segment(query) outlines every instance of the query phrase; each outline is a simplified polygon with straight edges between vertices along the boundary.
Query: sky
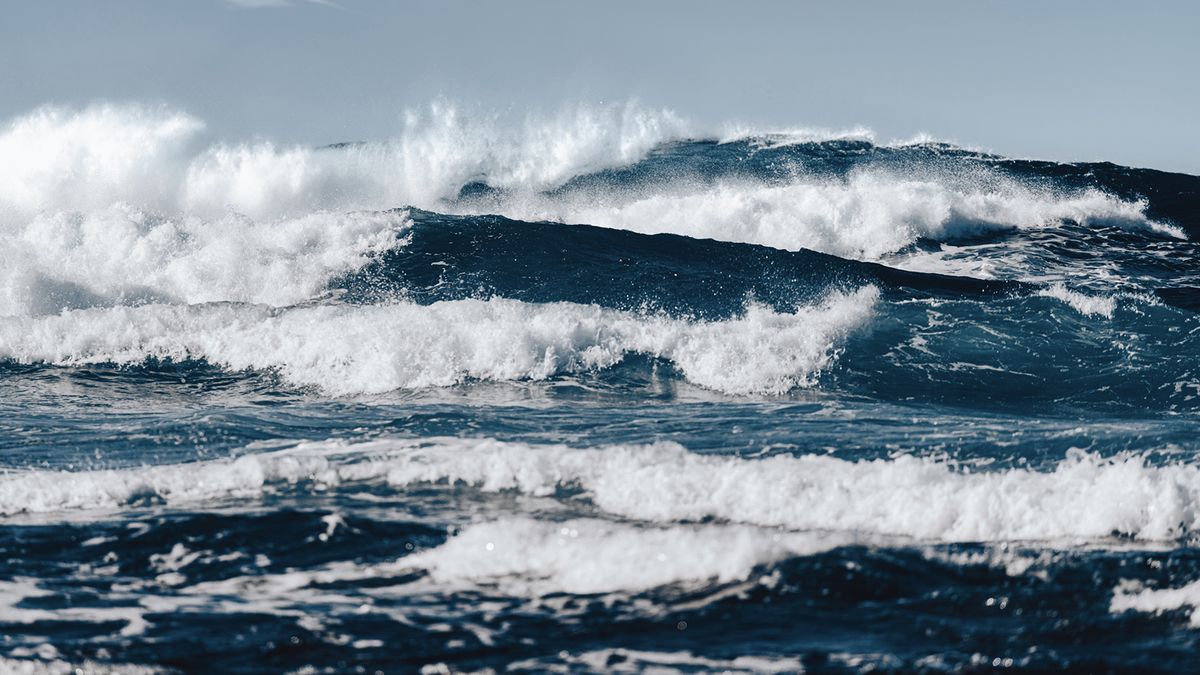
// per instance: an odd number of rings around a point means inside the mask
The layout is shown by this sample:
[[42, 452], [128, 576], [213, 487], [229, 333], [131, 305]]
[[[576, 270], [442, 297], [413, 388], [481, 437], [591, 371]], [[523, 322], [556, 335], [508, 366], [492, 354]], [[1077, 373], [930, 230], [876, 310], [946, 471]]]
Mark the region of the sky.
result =
[[910, 138], [919, 133], [1012, 156], [1072, 161], [1099, 160], [1200, 174], [1200, 2], [1027, 1], [991, 2], [737, 1], [607, 0], [603, 2], [422, 0], [0, 0], [0, 118], [6, 120], [46, 103], [80, 107], [96, 101], [168, 103], [203, 119], [216, 140], [259, 138], [310, 144], [388, 138], [399, 131], [404, 111], [440, 99], [500, 114], [547, 112], [580, 102], [621, 102], [634, 99], [649, 107], [665, 107], [706, 128], [730, 121], [759, 127], [870, 127], [881, 140]]

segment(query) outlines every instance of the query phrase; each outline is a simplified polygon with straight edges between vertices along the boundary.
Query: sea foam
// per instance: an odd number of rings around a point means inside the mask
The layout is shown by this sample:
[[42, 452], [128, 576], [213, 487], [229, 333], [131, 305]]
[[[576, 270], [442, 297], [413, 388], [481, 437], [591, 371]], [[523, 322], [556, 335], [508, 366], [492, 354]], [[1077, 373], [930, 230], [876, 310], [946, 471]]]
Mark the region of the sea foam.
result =
[[581, 519], [553, 522], [524, 518], [508, 518], [469, 526], [441, 546], [401, 559], [400, 565], [425, 569], [435, 583], [453, 585], [495, 585], [509, 595], [532, 596], [560, 593], [586, 594], [643, 590], [688, 581], [727, 583], [745, 581], [756, 567], [792, 557], [823, 552], [848, 541], [846, 537], [801, 533], [782, 533], [748, 526], [694, 525], [663, 527], [643, 527], [597, 519]]
[[[406, 206], [471, 213], [498, 211], [508, 216], [589, 223], [643, 232], [667, 232], [795, 249], [810, 248], [850, 257], [876, 259], [923, 238], [946, 239], [984, 230], [1044, 227], [1064, 220], [1115, 225], [1182, 237], [1180, 230], [1148, 218], [1144, 202], [1122, 200], [1098, 190], [1062, 191], [1028, 186], [976, 165], [980, 180], [963, 180], [934, 166], [916, 166], [902, 174], [867, 168], [839, 181], [812, 175], [800, 164], [794, 180], [780, 184], [756, 181], [708, 183], [683, 176], [647, 195], [619, 186], [582, 200], [571, 190], [549, 193], [579, 176], [635, 164], [666, 143], [707, 135], [673, 113], [633, 104], [568, 106], [555, 113], [529, 116], [515, 123], [487, 114], [469, 115], [446, 103], [408, 114], [401, 130], [391, 139], [317, 148], [260, 141], [204, 144], [203, 122], [175, 109], [134, 105], [101, 105], [82, 109], [42, 108], [11, 121], [0, 133], [0, 155], [8, 159], [0, 170], [0, 244], [18, 238], [33, 218], [71, 212], [76, 220], [118, 205], [176, 220], [218, 221], [232, 213], [257, 221], [272, 222], [319, 212], [382, 210]], [[824, 139], [870, 138], [863, 130], [794, 132], [782, 136], [789, 142], [812, 142]], [[504, 191], [502, 196], [477, 205], [456, 200], [463, 186], [480, 182]], [[778, 135], [742, 132], [737, 137], [759, 137], [768, 144]]]
[[647, 233], [670, 233], [700, 238], [764, 245], [787, 250], [810, 249], [849, 258], [875, 260], [900, 250], [921, 238], [949, 241], [986, 232], [1050, 227], [1067, 220], [1087, 225], [1108, 225], [1182, 238], [1180, 229], [1155, 222], [1146, 215], [1147, 203], [1123, 201], [1096, 189], [1063, 194], [992, 176], [979, 184], [950, 182], [938, 176], [903, 176], [863, 169], [842, 180], [800, 176], [794, 181], [783, 185], [744, 182], [689, 186], [684, 183], [652, 194], [627, 196], [593, 195], [572, 199], [512, 200], [505, 211], [524, 219], [581, 223]]
[[354, 271], [381, 252], [400, 246], [410, 222], [404, 212], [341, 213], [318, 212], [296, 217], [263, 221], [233, 214], [209, 220], [192, 217], [167, 217], [121, 205], [85, 212], [72, 211], [38, 215], [0, 236], [0, 316], [35, 315], [88, 307], [151, 302], [193, 303], [226, 301], [289, 305], [303, 302], [323, 292], [332, 277]]
[[670, 524], [711, 522], [799, 531], [836, 531], [938, 542], [1055, 542], [1066, 545], [1110, 539], [1114, 534], [1148, 542], [1172, 541], [1200, 530], [1200, 467], [1192, 465], [1151, 466], [1140, 456], [1104, 458], [1074, 450], [1050, 472], [1020, 468], [970, 471], [938, 459], [908, 456], [877, 460], [849, 461], [826, 455], [780, 455], [758, 459], [694, 453], [674, 443], [587, 448], [503, 442], [489, 439], [429, 439], [422, 441], [383, 440], [353, 444], [329, 442], [303, 444], [289, 450], [250, 454], [230, 460], [99, 471], [33, 471], [12, 473], [0, 478], [0, 514], [43, 513], [76, 509], [117, 508], [148, 496], [177, 505], [259, 495], [288, 485], [309, 484], [327, 487], [365, 482], [386, 483], [399, 490], [436, 483], [464, 484], [487, 492], [514, 491], [551, 499], [564, 489], [581, 492], [601, 513], [647, 523]]
[[54, 316], [0, 318], [0, 358], [26, 363], [132, 365], [152, 359], [200, 360], [235, 371], [248, 369], [274, 371], [292, 385], [317, 388], [332, 395], [379, 393], [399, 389], [447, 386], [470, 380], [532, 380], [611, 367], [635, 352], [669, 360], [694, 384], [730, 394], [777, 394], [812, 383], [815, 376], [832, 362], [845, 336], [869, 320], [879, 292], [869, 285], [853, 293], [833, 293], [821, 302], [786, 313], [751, 304], [742, 316], [723, 321], [693, 321], [569, 303], [532, 304], [508, 299], [446, 301], [423, 306], [405, 301], [373, 306], [323, 305], [278, 309], [244, 304], [154, 305], [66, 311]]
[[1039, 291], [1038, 296], [1053, 298], [1065, 303], [1083, 315], [1088, 316], [1100, 316], [1111, 320], [1116, 309], [1116, 299], [1110, 296], [1087, 295], [1067, 288], [1062, 283], [1055, 283]]
[[1118, 586], [1114, 591], [1110, 604], [1110, 612], [1117, 613], [1132, 611], [1159, 614], [1167, 611], [1192, 610], [1188, 613], [1191, 626], [1200, 629], [1200, 581], [1196, 581], [1177, 588], [1148, 588], [1138, 582], [1127, 581]]
[[1200, 524], [1200, 467], [1181, 465], [1150, 467], [1139, 456], [1104, 460], [1081, 452], [1072, 454], [1049, 473], [1025, 469], [967, 472], [936, 460], [907, 456], [884, 460], [850, 462], [827, 456], [780, 456], [753, 460], [692, 453], [675, 444], [635, 447], [610, 447], [600, 451], [486, 442], [474, 446], [472, 452], [432, 449], [421, 452], [421, 459], [398, 466], [387, 477], [396, 486], [445, 480], [478, 486], [485, 490], [512, 490], [545, 495], [565, 486], [580, 486], [600, 509], [626, 517], [658, 522], [717, 520], [799, 530], [845, 530], [947, 541], [983, 541], [1100, 539], [1118, 533], [1142, 539], [1173, 539], [1196, 531]]
[[556, 187], [576, 175], [634, 163], [663, 141], [687, 135], [688, 123], [669, 111], [651, 109], [635, 104], [566, 106], [556, 113], [529, 116], [514, 124], [488, 114], [466, 115], [450, 104], [438, 101], [424, 110], [409, 111], [398, 134], [392, 139], [318, 148], [261, 141], [204, 145], [203, 122], [183, 112], [159, 106], [105, 104], [79, 109], [44, 107], [10, 121], [0, 132], [0, 212], [2, 222], [19, 223], [41, 212], [89, 211], [123, 203], [168, 214], [215, 218], [234, 212], [258, 219], [294, 217], [318, 210], [376, 210], [408, 205], [429, 206], [455, 196], [463, 185], [480, 180], [496, 187], [539, 191]]

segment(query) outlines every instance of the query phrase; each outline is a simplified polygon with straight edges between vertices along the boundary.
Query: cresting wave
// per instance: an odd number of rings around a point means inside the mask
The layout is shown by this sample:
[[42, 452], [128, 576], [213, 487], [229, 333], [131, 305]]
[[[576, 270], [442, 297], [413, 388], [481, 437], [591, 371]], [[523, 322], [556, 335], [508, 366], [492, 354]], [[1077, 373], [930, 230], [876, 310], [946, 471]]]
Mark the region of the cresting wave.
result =
[[134, 105], [98, 105], [79, 110], [45, 107], [10, 122], [0, 134], [0, 155], [7, 159], [0, 170], [0, 216], [6, 224], [23, 221], [43, 211], [89, 211], [125, 203], [166, 213], [180, 213], [203, 218], [219, 218], [232, 211], [258, 219], [293, 217], [314, 211], [375, 210], [408, 205], [431, 205], [455, 197], [462, 186], [479, 180], [495, 187], [545, 191], [575, 176], [635, 162], [663, 141], [688, 135], [686, 123], [670, 111], [648, 109], [636, 104], [568, 107], [553, 115], [530, 116], [522, 123], [508, 124], [493, 115], [466, 116], [446, 103], [433, 103], [426, 113], [409, 111], [398, 136], [385, 142], [351, 143], [321, 148], [282, 146], [267, 142], [202, 146], [203, 121], [171, 108]]
[[1154, 221], [1146, 215], [1147, 202], [1127, 202], [1095, 189], [1064, 194], [993, 177], [979, 183], [950, 184], [936, 177], [906, 176], [877, 170], [862, 170], [842, 179], [803, 177], [782, 186], [752, 182], [721, 182], [714, 185], [682, 185], [663, 193], [615, 197], [603, 195], [571, 199], [532, 198], [504, 203], [504, 211], [524, 219], [582, 223], [651, 234], [664, 233], [764, 245], [787, 250], [809, 249], [853, 259], [878, 260], [922, 239], [951, 241], [994, 231], [1047, 228], [1068, 220], [1087, 226], [1110, 226], [1133, 230], [1145, 230], [1169, 237], [1183, 238], [1181, 229]]
[[868, 285], [852, 293], [835, 292], [819, 303], [784, 314], [750, 303], [743, 316], [725, 321], [690, 321], [569, 303], [536, 304], [504, 299], [444, 301], [426, 305], [404, 302], [370, 306], [324, 305], [278, 309], [244, 304], [156, 305], [67, 311], [54, 316], [0, 318], [0, 358], [23, 363], [137, 365], [149, 360], [200, 360], [232, 370], [270, 370], [294, 386], [315, 387], [333, 396], [378, 393], [399, 389], [447, 386], [470, 380], [538, 380], [557, 375], [612, 367], [634, 352], [670, 360], [690, 382], [729, 394], [780, 393], [811, 383], [814, 376], [829, 364], [846, 335], [869, 320], [879, 291]]
[[317, 212], [294, 218], [260, 221], [233, 214], [209, 221], [192, 217], [166, 217], [120, 205], [89, 212], [67, 212], [38, 215], [22, 226], [9, 228], [0, 247], [0, 316], [52, 314], [67, 309], [151, 302], [199, 303], [221, 301], [260, 303], [281, 306], [301, 303], [322, 293], [331, 277], [356, 270], [377, 254], [404, 244], [403, 233], [410, 222], [404, 212], [344, 213]]
[[[353, 266], [371, 245], [361, 241], [380, 231], [367, 223], [378, 216], [332, 216], [350, 211], [377, 211], [406, 206], [461, 213], [491, 213], [599, 225], [649, 233], [666, 232], [790, 249], [809, 248], [846, 257], [878, 259], [925, 238], [952, 239], [988, 231], [1048, 227], [1065, 220], [1182, 236], [1180, 229], [1147, 216], [1145, 202], [1121, 199], [1096, 188], [1073, 189], [1020, 182], [977, 163], [966, 179], [928, 163], [888, 169], [868, 166], [845, 175], [826, 175], [795, 159], [790, 178], [766, 180], [737, 173], [734, 160], [725, 175], [703, 178], [684, 170], [648, 192], [615, 178], [575, 190], [570, 181], [616, 169], [631, 170], [664, 148], [707, 136], [672, 113], [636, 105], [578, 106], [511, 125], [492, 115], [469, 116], [442, 102], [423, 113], [410, 113], [396, 139], [315, 148], [258, 142], [204, 145], [203, 122], [169, 108], [104, 104], [79, 110], [43, 108], [9, 122], [0, 138], [0, 240], [7, 269], [16, 266], [0, 293], [10, 297], [0, 313], [37, 312], [40, 282], [82, 284], [87, 292], [105, 296], [121, 275], [115, 271], [131, 256], [137, 269], [182, 268], [171, 281], [146, 274], [149, 296], [286, 303], [292, 294], [253, 293], [217, 277], [240, 267], [293, 268], [319, 244], [326, 268]], [[846, 132], [796, 132], [787, 137], [798, 144], [848, 138]], [[216, 249], [244, 227], [251, 254]], [[56, 259], [63, 269], [96, 272], [97, 280], [62, 279], [52, 273]], [[459, 197], [465, 187], [483, 184], [495, 193], [482, 201]], [[206, 278], [219, 278], [207, 294], [197, 290]]]
[[577, 489], [603, 513], [648, 523], [671, 524], [712, 521], [792, 531], [838, 531], [940, 542], [1055, 542], [1066, 545], [1109, 540], [1114, 534], [1148, 542], [1176, 540], [1200, 532], [1200, 466], [1181, 464], [1154, 466], [1131, 454], [1108, 459], [1074, 450], [1050, 472], [1020, 469], [970, 471], [938, 459], [902, 455], [888, 460], [848, 461], [824, 455], [781, 455], [758, 459], [692, 453], [675, 443], [576, 449], [559, 445], [534, 445], [482, 439], [432, 439], [424, 441], [387, 440], [348, 444], [333, 442], [303, 444], [289, 450], [245, 455], [237, 459], [114, 470], [70, 472], [31, 471], [0, 477], [0, 512], [7, 515], [119, 507], [149, 496], [174, 504], [249, 497], [303, 482], [329, 487], [366, 482], [384, 482], [398, 489], [438, 483], [466, 484], [488, 492], [511, 490], [546, 498]]

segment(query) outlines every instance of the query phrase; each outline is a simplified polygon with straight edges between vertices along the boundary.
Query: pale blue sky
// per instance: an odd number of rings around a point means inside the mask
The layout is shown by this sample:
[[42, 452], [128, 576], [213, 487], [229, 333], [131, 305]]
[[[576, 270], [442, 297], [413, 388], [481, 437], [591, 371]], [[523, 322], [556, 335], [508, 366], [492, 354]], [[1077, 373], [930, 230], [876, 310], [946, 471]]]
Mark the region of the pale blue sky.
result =
[[388, 137], [398, 129], [401, 110], [443, 97], [469, 107], [505, 110], [552, 110], [565, 103], [637, 99], [651, 107], [667, 106], [705, 126], [731, 120], [774, 126], [872, 127], [882, 139], [912, 137], [917, 131], [1010, 155], [1067, 160], [1099, 159], [1200, 174], [1200, 2], [942, 2], [681, 2], [459, 1], [299, 0], [0, 0], [0, 115], [6, 119], [43, 103], [82, 105], [95, 100], [168, 102], [203, 118], [214, 138], [237, 139], [253, 136], [308, 143]]

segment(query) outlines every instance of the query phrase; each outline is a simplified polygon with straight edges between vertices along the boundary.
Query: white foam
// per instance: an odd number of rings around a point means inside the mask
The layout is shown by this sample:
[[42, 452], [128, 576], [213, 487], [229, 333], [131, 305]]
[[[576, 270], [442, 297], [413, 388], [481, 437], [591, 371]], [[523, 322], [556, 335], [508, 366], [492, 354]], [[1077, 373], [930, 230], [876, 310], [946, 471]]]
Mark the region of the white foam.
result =
[[[975, 185], [928, 166], [915, 174], [858, 173], [845, 181], [813, 182], [800, 174], [795, 185], [733, 184], [673, 187], [666, 195], [650, 195], [627, 204], [622, 198], [590, 209], [570, 202], [533, 209], [521, 205], [533, 195], [559, 186], [576, 176], [635, 163], [663, 142], [697, 135], [698, 131], [671, 111], [650, 109], [636, 104], [566, 106], [554, 114], [531, 115], [515, 124], [490, 114], [465, 114], [449, 103], [437, 102], [424, 111], [409, 111], [403, 129], [390, 140], [318, 148], [280, 145], [266, 141], [202, 145], [203, 122], [170, 108], [133, 105], [99, 105], [78, 110], [45, 107], [11, 121], [0, 133], [0, 155], [9, 159], [0, 170], [0, 224], [20, 226], [39, 213], [89, 212], [128, 202], [135, 209], [176, 217], [221, 218], [232, 211], [260, 221], [296, 217], [316, 211], [376, 210], [408, 205], [437, 209], [467, 184], [477, 180], [516, 193], [498, 205], [511, 216], [540, 211], [579, 223], [603, 219], [603, 224], [643, 231], [667, 231], [793, 248], [804, 246], [841, 254], [876, 257], [911, 242], [914, 236], [944, 236], [979, 227], [1038, 227], [1063, 219], [1149, 228], [1180, 237], [1180, 232], [1148, 220], [1143, 202], [1125, 202], [1095, 190], [1066, 194], [1030, 188], [991, 174]], [[768, 144], [853, 138], [873, 140], [867, 129], [836, 131], [805, 129], [762, 133], [744, 129], [724, 133], [724, 140], [749, 137]]]
[[811, 249], [849, 258], [875, 260], [906, 247], [920, 238], [950, 240], [987, 231], [1051, 227], [1065, 220], [1155, 231], [1168, 236], [1184, 237], [1180, 230], [1156, 222], [1145, 216], [1146, 202], [1125, 202], [1097, 190], [1068, 193], [1038, 190], [993, 175], [959, 185], [941, 176], [901, 176], [875, 171], [857, 171], [845, 180], [817, 180], [800, 177], [794, 182], [779, 185], [745, 182], [689, 187], [685, 185], [629, 198], [602, 194], [566, 199], [519, 199], [505, 205], [505, 211], [524, 219], [583, 223], [646, 233], [671, 233], [694, 237], [765, 245], [786, 250]]
[[0, 357], [20, 362], [71, 365], [104, 363], [137, 364], [149, 359], [201, 359], [232, 370], [273, 370], [293, 385], [317, 387], [337, 396], [456, 384], [468, 380], [540, 380], [556, 375], [611, 367], [633, 352], [672, 360], [690, 382], [729, 394], [779, 393], [812, 383], [814, 377], [831, 363], [843, 338], [870, 318], [878, 292], [871, 286], [850, 294], [834, 293], [822, 302], [783, 314], [752, 304], [740, 318], [708, 322], [649, 316], [569, 303], [534, 304], [504, 299], [441, 302], [426, 306], [403, 302], [372, 306], [326, 305], [276, 309], [236, 304], [156, 305], [67, 311], [55, 316], [0, 318]]
[[523, 123], [510, 124], [491, 114], [464, 115], [452, 105], [437, 101], [425, 111], [408, 111], [402, 131], [391, 140], [322, 148], [279, 145], [265, 141], [201, 146], [202, 122], [170, 108], [133, 105], [99, 105], [76, 110], [48, 106], [12, 120], [0, 133], [0, 156], [7, 158], [0, 172], [0, 219], [16, 224], [41, 212], [88, 211], [125, 203], [162, 213], [218, 218], [232, 211], [260, 220], [293, 217], [320, 210], [383, 209], [407, 205], [434, 206], [438, 200], [454, 197], [462, 186], [472, 181], [531, 190], [551, 189], [576, 175], [635, 162], [661, 142], [687, 134], [688, 124], [671, 111], [650, 109], [636, 104], [568, 106], [553, 114], [527, 116]]
[[446, 480], [479, 486], [485, 490], [512, 489], [545, 496], [564, 486], [579, 486], [605, 511], [631, 518], [659, 522], [718, 520], [800, 530], [845, 530], [949, 541], [995, 541], [1105, 538], [1117, 533], [1148, 540], [1172, 539], [1200, 528], [1200, 467], [1181, 465], [1150, 467], [1139, 456], [1105, 460], [1079, 452], [1070, 456], [1049, 473], [1023, 469], [970, 473], [938, 461], [908, 456], [887, 460], [850, 462], [827, 456], [780, 456], [756, 460], [690, 453], [676, 444], [608, 448], [597, 451], [484, 442], [470, 446], [472, 451], [428, 449], [419, 460], [398, 466], [389, 473], [389, 481], [397, 485]]
[[[140, 604], [154, 612], [177, 611], [182, 607], [204, 603], [209, 597], [237, 598], [237, 603], [227, 603], [233, 612], [252, 607], [264, 613], [294, 614], [294, 603], [350, 604], [353, 611], [361, 607], [361, 598], [338, 597], [323, 589], [330, 584], [371, 579], [386, 595], [444, 595], [463, 590], [481, 590], [510, 596], [537, 599], [559, 594], [630, 594], [667, 586], [680, 586], [689, 591], [714, 584], [725, 586], [702, 598], [687, 598], [681, 602], [693, 607], [759, 586], [773, 586], [780, 578], [773, 573], [756, 574], [763, 567], [792, 557], [815, 555], [858, 540], [836, 533], [791, 533], [747, 526], [725, 525], [645, 525], [590, 518], [550, 521], [519, 516], [471, 524], [439, 546], [383, 562], [336, 562], [313, 569], [251, 575], [186, 584], [183, 574], [172, 578], [157, 577], [151, 585], [172, 590], [174, 597], [158, 597]], [[377, 581], [398, 578], [397, 584], [389, 587]]]
[[329, 470], [329, 461], [322, 453], [306, 454], [251, 455], [237, 459], [114, 470], [88, 471], [20, 471], [0, 475], [0, 514], [6, 515], [89, 509], [110, 509], [126, 505], [143, 498], [150, 498], [169, 503], [191, 502], [255, 496], [274, 485], [293, 483]]
[[[396, 244], [401, 215], [358, 213], [410, 205], [442, 211], [497, 212], [520, 218], [581, 222], [647, 233], [666, 232], [791, 249], [808, 248], [854, 258], [879, 259], [923, 237], [946, 240], [981, 230], [1051, 226], [1065, 219], [1151, 230], [1177, 237], [1183, 233], [1148, 219], [1143, 202], [1125, 202], [1097, 190], [1063, 193], [1023, 186], [980, 167], [969, 176], [926, 166], [902, 175], [864, 169], [843, 180], [820, 180], [806, 175], [802, 166], [790, 183], [735, 182], [699, 183], [683, 176], [647, 195], [619, 186], [546, 194], [578, 175], [634, 164], [663, 143], [697, 134], [678, 114], [631, 104], [568, 107], [513, 123], [491, 114], [465, 114], [447, 103], [434, 103], [426, 111], [410, 112], [396, 137], [382, 141], [318, 148], [260, 142], [205, 144], [203, 122], [163, 106], [98, 105], [76, 110], [48, 106], [12, 120], [0, 133], [0, 315], [45, 314], [67, 308], [151, 302], [254, 302], [280, 306], [302, 302], [322, 292], [330, 276], [355, 269], [370, 256]], [[759, 145], [871, 137], [867, 131], [796, 130], [766, 135], [743, 129], [726, 137], [753, 138]], [[462, 187], [478, 180], [507, 191], [478, 203], [453, 201]]]
[[448, 104], [436, 103], [423, 113], [410, 112], [399, 135], [389, 140], [324, 148], [278, 145], [265, 141], [204, 145], [202, 121], [164, 106], [103, 104], [80, 109], [45, 107], [15, 119], [0, 132], [0, 315], [51, 313], [66, 308], [154, 301], [173, 302], [238, 301], [285, 305], [304, 301], [323, 291], [330, 276], [357, 268], [370, 255], [395, 244], [400, 215], [346, 212], [384, 210], [407, 205], [435, 208], [473, 180], [531, 192], [552, 188], [576, 175], [636, 162], [663, 140], [682, 134], [688, 125], [671, 112], [651, 110], [635, 104], [568, 107], [512, 125], [490, 115], [465, 116]]
[[217, 213], [231, 203], [238, 210], [252, 215], [282, 212], [292, 214], [317, 209], [344, 208], [383, 208], [402, 205], [436, 206], [440, 201], [455, 197], [462, 186], [478, 180], [495, 187], [539, 191], [556, 187], [576, 175], [636, 162], [660, 142], [684, 134], [688, 124], [669, 111], [647, 109], [635, 104], [568, 107], [551, 116], [528, 116], [522, 125], [505, 125], [493, 116], [466, 116], [446, 103], [434, 103], [426, 114], [408, 112], [403, 133], [394, 140], [327, 148], [281, 147], [268, 143], [217, 146], [200, 155], [188, 168], [182, 204], [192, 213]]
[[37, 660], [0, 657], [0, 670], [11, 675], [150, 675], [172, 671], [154, 667], [130, 664], [113, 664], [87, 660], [76, 664], [59, 659]]
[[[33, 578], [15, 577], [11, 580], [0, 581], [0, 622], [8, 624], [32, 624], [51, 621], [74, 621], [84, 623], [124, 622], [125, 626], [118, 632], [122, 636], [128, 637], [144, 633], [149, 624], [138, 609], [124, 606], [102, 606], [96, 607], [82, 606], [53, 609], [25, 606], [25, 599], [52, 596], [52, 592], [42, 589]], [[16, 656], [36, 655], [44, 659], [51, 659], [58, 655], [52, 645], [31, 654], [9, 653]], [[6, 665], [0, 659], [0, 666]]]
[[166, 108], [135, 105], [96, 105], [81, 111], [46, 106], [9, 122], [0, 132], [0, 216], [4, 223], [19, 222], [41, 211], [88, 210], [106, 207], [118, 202], [133, 202], [148, 208], [168, 208], [175, 203], [175, 195], [197, 137], [204, 127], [203, 122], [182, 112]]
[[687, 651], [675, 651], [671, 652], [609, 648], [576, 653], [561, 652], [556, 658], [530, 659], [510, 664], [509, 669], [549, 672], [582, 672], [615, 673], [653, 673], [657, 674], [682, 673], [719, 673], [733, 675], [748, 673], [803, 673], [804, 669], [802, 662], [795, 657], [783, 657], [744, 655], [729, 659], [718, 659], [699, 656]]
[[780, 456], [758, 459], [692, 453], [674, 443], [578, 449], [555, 445], [531, 445], [482, 439], [434, 439], [426, 441], [379, 441], [359, 444], [323, 443], [303, 445], [284, 452], [252, 454], [233, 460], [91, 472], [26, 471], [0, 477], [0, 514], [118, 507], [144, 495], [177, 504], [255, 495], [304, 480], [327, 486], [384, 481], [399, 489], [444, 481], [471, 485], [485, 491], [511, 490], [551, 498], [561, 489], [578, 489], [602, 512], [650, 523], [714, 521], [798, 531], [834, 531], [945, 542], [1056, 542], [1073, 545], [1089, 541], [1107, 541], [1115, 534], [1146, 542], [1172, 541], [1200, 530], [1200, 467], [1189, 465], [1152, 466], [1136, 455], [1105, 459], [1075, 450], [1051, 471], [1016, 469], [971, 472], [944, 461], [903, 455], [889, 460], [848, 461], [829, 456]]
[[234, 301], [286, 305], [302, 302], [322, 292], [332, 277], [357, 269], [378, 253], [400, 245], [409, 221], [405, 213], [389, 212], [339, 214], [320, 212], [289, 219], [258, 221], [232, 214], [208, 221], [194, 217], [168, 218], [121, 205], [88, 212], [64, 212], [41, 215], [0, 235], [0, 316], [56, 313], [63, 309], [149, 301], [194, 303], [214, 301]]
[[1189, 618], [1191, 626], [1200, 628], [1200, 580], [1177, 588], [1155, 589], [1145, 588], [1141, 583], [1126, 581], [1116, 588], [1110, 604], [1110, 612], [1115, 613], [1131, 611], [1159, 614], [1163, 612], [1192, 608]]
[[596, 519], [579, 519], [562, 522], [548, 522], [525, 518], [509, 518], [470, 526], [441, 546], [400, 559], [398, 564], [425, 569], [434, 583], [449, 585], [495, 586], [508, 595], [535, 597], [552, 593], [592, 594], [621, 591], [634, 592], [676, 583], [714, 581], [721, 584], [745, 581], [756, 567], [799, 555], [810, 555], [830, 549], [845, 542], [845, 538], [777, 532], [746, 526], [698, 526], [642, 527]]
[[1116, 308], [1116, 299], [1110, 296], [1088, 295], [1067, 289], [1062, 283], [1055, 283], [1042, 289], [1038, 292], [1039, 296], [1057, 299], [1067, 304], [1084, 316], [1101, 316], [1108, 319], [1112, 318]]

